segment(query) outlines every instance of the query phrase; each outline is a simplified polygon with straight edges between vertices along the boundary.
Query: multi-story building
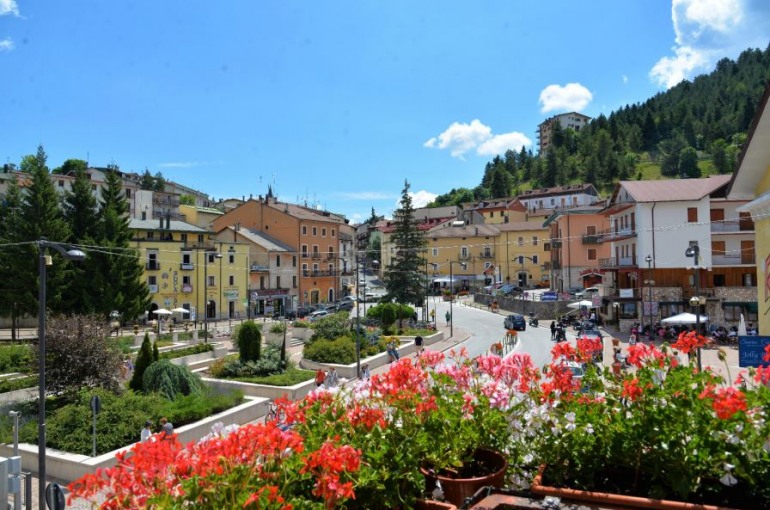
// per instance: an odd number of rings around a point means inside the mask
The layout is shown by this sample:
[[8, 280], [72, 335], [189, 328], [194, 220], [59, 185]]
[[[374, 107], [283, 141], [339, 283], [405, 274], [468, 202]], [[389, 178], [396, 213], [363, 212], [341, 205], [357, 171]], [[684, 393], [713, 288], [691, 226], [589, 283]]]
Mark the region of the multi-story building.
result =
[[599, 232], [607, 228], [607, 218], [601, 212], [602, 206], [586, 206], [578, 208], [556, 210], [542, 225], [549, 229], [547, 239], [550, 251], [551, 288], [567, 293], [571, 287], [591, 287], [602, 283], [605, 271], [599, 267], [599, 261], [610, 257], [610, 246], [600, 242]]
[[549, 231], [541, 221], [517, 221], [498, 224], [493, 225], [499, 230], [499, 248], [496, 263], [498, 267], [499, 281], [503, 281], [525, 288], [550, 286], [550, 260]]
[[510, 221], [526, 221], [527, 209], [516, 197], [508, 197], [497, 199], [483, 200], [476, 202], [471, 202], [463, 204], [463, 219], [468, 224], [493, 224], [504, 223]]
[[[734, 210], [740, 214], [750, 214], [755, 224], [755, 243], [754, 247], [756, 271], [759, 285], [756, 306], [756, 311], [751, 309], [751, 302], [746, 312], [748, 321], [758, 325], [759, 335], [770, 336], [770, 110], [767, 105], [770, 98], [770, 85], [768, 85], [762, 98], [755, 117], [749, 129], [748, 137], [740, 157], [738, 167], [732, 178], [728, 193], [728, 199], [737, 200], [751, 200]], [[741, 247], [740, 257], [745, 257], [750, 254]], [[738, 312], [739, 307], [731, 307], [733, 313]]]
[[152, 302], [149, 311], [149, 318], [154, 319], [153, 312], [158, 309], [184, 308], [190, 311], [189, 319], [197, 321], [245, 317], [247, 311], [244, 301], [247, 297], [247, 246], [241, 243], [214, 241], [209, 238], [209, 232], [199, 227], [183, 222], [167, 219], [149, 220], [131, 219], [129, 225], [132, 235], [131, 243], [138, 251], [145, 269], [144, 278], [149, 288]]
[[563, 129], [571, 129], [576, 132], [580, 131], [592, 118], [576, 112], [571, 112], [553, 116], [538, 125], [538, 131], [537, 136], [538, 138], [539, 152], [544, 153], [550, 147], [554, 128], [557, 121]]
[[454, 291], [463, 289], [470, 290], [483, 286], [486, 279], [491, 279], [489, 268], [494, 268], [498, 251], [499, 229], [493, 225], [465, 225], [463, 221], [451, 220], [430, 228], [426, 233], [427, 246], [426, 263], [426, 273], [431, 274], [434, 289], [454, 287]]
[[[754, 226], [749, 217], [737, 213], [737, 208], [747, 201], [727, 200], [726, 195], [730, 175], [719, 175], [701, 179], [680, 179], [649, 181], [622, 181], [618, 183], [606, 209], [608, 227], [599, 233], [601, 243], [610, 243], [610, 257], [599, 260], [599, 266], [609, 274], [612, 287], [605, 299], [605, 305], [614, 307], [604, 311], [610, 315], [616, 310], [622, 323], [651, 322], [689, 310], [689, 299], [694, 296], [706, 298], [705, 312], [713, 323], [737, 324], [733, 310], [740, 307], [749, 310], [756, 299], [756, 269], [754, 263]], [[697, 262], [686, 255], [696, 243], [700, 256]]]
[[554, 187], [529, 190], [522, 192], [518, 197], [519, 201], [531, 212], [537, 212], [545, 209], [550, 211], [558, 209], [564, 209], [589, 206], [599, 202], [599, 195], [597, 190], [593, 184], [575, 184]]
[[298, 257], [297, 295], [300, 304], [314, 304], [336, 301], [340, 293], [338, 289], [340, 282], [337, 269], [340, 257], [339, 226], [348, 223], [344, 217], [325, 211], [279, 201], [269, 194], [264, 197], [260, 196], [256, 199], [250, 199], [214, 220], [212, 228], [215, 234], [229, 227], [245, 228], [266, 234], [290, 247]]

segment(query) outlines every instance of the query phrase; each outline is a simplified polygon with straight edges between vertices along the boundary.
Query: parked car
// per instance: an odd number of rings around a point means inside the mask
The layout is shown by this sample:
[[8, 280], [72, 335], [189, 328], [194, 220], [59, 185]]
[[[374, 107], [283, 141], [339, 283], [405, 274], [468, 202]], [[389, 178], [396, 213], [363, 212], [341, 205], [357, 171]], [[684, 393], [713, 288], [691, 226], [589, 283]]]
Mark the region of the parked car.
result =
[[568, 292], [569, 290], [570, 295], [575, 296], [579, 293], [583, 291], [585, 289], [582, 287], [569, 287]]
[[579, 299], [590, 298], [599, 293], [600, 289], [597, 287], [589, 287], [575, 293], [575, 297]]
[[504, 327], [508, 330], [525, 331], [527, 326], [526, 321], [523, 315], [519, 314], [509, 314], [504, 320]]
[[308, 317], [310, 321], [315, 321], [330, 314], [329, 310], [322, 309], [321, 310], [317, 310], [311, 313]]
[[336, 304], [335, 310], [338, 311], [348, 311], [353, 310], [354, 306], [354, 302], [349, 300], [345, 301], [341, 301]]
[[582, 338], [585, 337], [590, 339], [591, 338], [597, 338], [602, 341], [603, 336], [599, 330], [597, 329], [584, 329], [580, 332], [579, 336]]

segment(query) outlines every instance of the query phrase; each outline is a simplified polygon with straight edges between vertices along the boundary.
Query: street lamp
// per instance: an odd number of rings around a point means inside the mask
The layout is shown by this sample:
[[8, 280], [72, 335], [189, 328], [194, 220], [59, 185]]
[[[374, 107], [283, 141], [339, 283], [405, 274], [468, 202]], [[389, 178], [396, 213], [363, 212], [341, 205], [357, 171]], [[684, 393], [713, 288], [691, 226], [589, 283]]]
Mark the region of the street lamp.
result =
[[45, 404], [46, 386], [45, 369], [46, 347], [46, 292], [47, 266], [52, 264], [52, 259], [47, 253], [47, 248], [52, 248], [61, 254], [66, 260], [83, 261], [86, 257], [84, 252], [76, 249], [68, 248], [60, 243], [39, 239], [37, 243], [39, 254], [39, 295], [38, 300], [39, 308], [38, 312], [39, 348], [39, 383], [38, 450], [39, 506], [40, 510], [45, 510], [46, 448], [46, 424], [45, 417], [46, 409]]
[[647, 282], [648, 286], [648, 295], [649, 317], [649, 323], [650, 333], [652, 333], [653, 325], [652, 297], [652, 286], [653, 282], [651, 277], [652, 277], [651, 265], [653, 260], [652, 256], [648, 254], [645, 259], [648, 265], [648, 278]]
[[[458, 262], [453, 261], [449, 261], [450, 271], [450, 321], [450, 337], [453, 337], [453, 310], [454, 292], [453, 269], [453, 264]], [[467, 263], [463, 262], [459, 262], [463, 269], [467, 269]]]
[[[700, 275], [699, 258], [699, 245], [696, 243], [692, 243], [687, 249], [685, 253], [686, 257], [692, 257], [694, 260], [695, 295], [690, 300], [690, 305], [696, 307], [696, 333], [700, 334], [700, 308], [702, 304], [705, 304], [705, 299], [700, 297], [699, 286]], [[698, 347], [697, 354], [697, 364], [699, 372], [702, 368], [701, 353], [700, 346]]]
[[[204, 342], [207, 343], [208, 341], [208, 317], [209, 313], [208, 280], [208, 276], [207, 272], [209, 255], [210, 255], [208, 251], [205, 251], [204, 262], [204, 296], [205, 300], [204, 307], [205, 308], [204, 315], [204, 329], [205, 333], [204, 338]], [[210, 254], [215, 258], [219, 259], [224, 258], [222, 254], [218, 252]]]

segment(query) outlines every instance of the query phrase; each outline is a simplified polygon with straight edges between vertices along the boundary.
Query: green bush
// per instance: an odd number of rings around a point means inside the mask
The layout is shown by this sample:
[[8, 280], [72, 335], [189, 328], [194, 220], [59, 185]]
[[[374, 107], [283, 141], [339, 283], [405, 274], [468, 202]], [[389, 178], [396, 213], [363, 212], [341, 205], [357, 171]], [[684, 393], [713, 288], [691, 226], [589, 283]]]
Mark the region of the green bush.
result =
[[349, 313], [346, 311], [341, 311], [321, 318], [317, 322], [313, 323], [312, 327], [315, 333], [313, 341], [320, 339], [334, 339], [348, 334], [349, 322]]
[[146, 332], [135, 362], [134, 372], [129, 383], [130, 388], [135, 391], [142, 391], [143, 387], [142, 384], [144, 372], [153, 361], [152, 347], [151, 347], [149, 334]]
[[151, 364], [146, 370], [143, 376], [143, 388], [146, 393], [158, 393], [162, 395], [167, 399], [172, 400], [179, 394], [183, 395], [198, 394], [202, 392], [203, 386], [200, 377], [190, 371], [187, 367], [176, 365], [167, 360], [161, 360]]
[[123, 354], [127, 355], [133, 353], [134, 340], [134, 336], [124, 336], [120, 337], [112, 337], [107, 341], [113, 342], [119, 351]]
[[285, 369], [293, 368], [294, 364], [290, 360], [286, 360], [286, 368], [281, 363], [279, 347], [268, 345], [263, 352], [262, 357], [256, 361], [248, 361], [244, 362], [234, 356], [229, 356], [222, 360], [218, 360], [209, 368], [209, 372], [215, 377], [226, 378], [257, 377], [265, 377], [273, 375], [281, 374]]
[[22, 377], [14, 379], [0, 381], [0, 393], [10, 392], [21, 389], [35, 387], [38, 383], [39, 380], [38, 375], [31, 375]]
[[296, 327], [301, 327], [308, 328], [312, 327], [311, 323], [309, 321], [303, 320], [297, 320], [293, 322], [293, 326]]
[[320, 363], [350, 364], [356, 361], [355, 343], [349, 336], [343, 336], [333, 340], [325, 339], [317, 339], [305, 346], [303, 352], [303, 356], [312, 361]]
[[291, 368], [282, 373], [263, 377], [239, 377], [234, 379], [239, 381], [259, 384], [263, 384], [277, 386], [292, 386], [313, 379], [315, 375], [313, 371]]
[[[90, 409], [90, 397], [97, 393], [101, 400], [101, 411], [97, 416], [97, 454], [100, 455], [137, 442], [144, 423], [149, 418], [157, 427], [160, 418], [166, 416], [175, 427], [183, 426], [239, 404], [243, 401], [243, 395], [239, 392], [219, 394], [208, 391], [201, 394], [182, 397], [170, 402], [157, 394], [145, 395], [127, 392], [119, 396], [105, 391], [82, 391], [75, 402], [56, 409], [55, 405], [50, 405], [47, 420], [47, 438], [49, 447], [73, 453], [91, 456], [92, 450], [92, 413]], [[36, 406], [21, 406], [17, 407], [23, 414], [20, 441], [37, 444], [37, 423], [34, 417]], [[6, 438], [10, 433], [3, 422], [1, 438]]]
[[200, 343], [188, 347], [162, 352], [159, 354], [160, 359], [171, 359], [213, 351], [215, 347], [211, 344], [205, 343]]
[[0, 346], [0, 373], [17, 372], [28, 372], [33, 369], [33, 365], [36, 361], [36, 351], [30, 344], [13, 344]]
[[260, 329], [254, 321], [243, 322], [238, 332], [237, 341], [241, 361], [255, 361], [259, 359], [261, 354], [261, 349], [262, 337]]
[[282, 333], [286, 331], [286, 326], [284, 323], [280, 322], [275, 322], [277, 323], [273, 323], [269, 329], [269, 332], [275, 334]]

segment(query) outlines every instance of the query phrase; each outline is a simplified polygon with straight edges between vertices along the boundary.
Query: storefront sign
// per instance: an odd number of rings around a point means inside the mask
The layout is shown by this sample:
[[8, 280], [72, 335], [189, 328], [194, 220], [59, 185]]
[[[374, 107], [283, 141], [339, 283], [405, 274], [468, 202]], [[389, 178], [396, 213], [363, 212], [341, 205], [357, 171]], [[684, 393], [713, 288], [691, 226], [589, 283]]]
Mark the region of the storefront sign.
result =
[[770, 362], [764, 361], [765, 348], [770, 342], [770, 337], [766, 336], [739, 336], [739, 367], [746, 367], [770, 366]]

